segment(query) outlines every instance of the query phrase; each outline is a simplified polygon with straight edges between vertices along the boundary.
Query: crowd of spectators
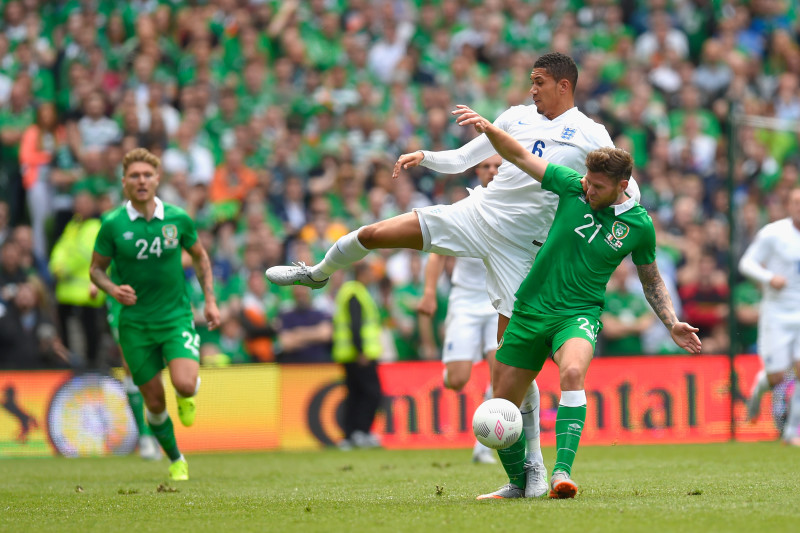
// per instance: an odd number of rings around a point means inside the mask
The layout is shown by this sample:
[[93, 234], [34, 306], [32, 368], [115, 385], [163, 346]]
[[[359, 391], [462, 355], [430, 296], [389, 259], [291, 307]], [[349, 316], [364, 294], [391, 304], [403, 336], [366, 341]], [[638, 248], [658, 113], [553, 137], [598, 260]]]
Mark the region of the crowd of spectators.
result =
[[[456, 148], [474, 136], [472, 129], [457, 127], [448, 112], [461, 102], [492, 118], [510, 106], [526, 104], [530, 70], [539, 54], [552, 50], [572, 55], [580, 67], [576, 105], [607, 127], [616, 143], [632, 152], [644, 204], [658, 229], [660, 267], [683, 318], [700, 327], [706, 353], [728, 350], [728, 264], [732, 253], [737, 259], [762, 224], [784, 216], [781, 200], [787, 188], [798, 183], [797, 137], [794, 132], [740, 125], [731, 143], [731, 110], [797, 123], [800, 118], [800, 58], [795, 3], [787, 0], [173, 0], [0, 0], [0, 322], [1, 366], [73, 365], [95, 349], [105, 361], [112, 343], [78, 342], [69, 332], [101, 318], [102, 295], [86, 294], [85, 301], [58, 302], [58, 289], [80, 253], [80, 221], [121, 204], [120, 163], [125, 152], [141, 145], [162, 158], [161, 199], [185, 208], [198, 224], [200, 238], [211, 253], [224, 323], [218, 332], [203, 332], [203, 363], [324, 361], [330, 358], [331, 312], [341, 273], [322, 292], [271, 287], [263, 278], [264, 268], [289, 261], [316, 262], [332, 242], [353, 228], [425, 205], [455, 201], [473, 181], [471, 174], [444, 177], [419, 166], [391, 180], [391, 169], [398, 155], [421, 148], [440, 150]], [[427, 324], [416, 316], [425, 254], [405, 251], [376, 253], [369, 258], [380, 282], [374, 288], [386, 328], [385, 358], [436, 358], [442, 316]], [[675, 351], [663, 326], [648, 313], [633, 268], [627, 266], [610, 284], [606, 334], [598, 353], [664, 353]], [[751, 350], [757, 292], [746, 286], [737, 292], [738, 350]], [[729, 248], [728, 173], [734, 177], [735, 248]], [[187, 281], [202, 332], [202, 293], [187, 271]], [[62, 315], [77, 307], [96, 309], [68, 320]], [[53, 255], [54, 246], [71, 239], [70, 253]], [[441, 315], [445, 311], [447, 280], [442, 278]]]

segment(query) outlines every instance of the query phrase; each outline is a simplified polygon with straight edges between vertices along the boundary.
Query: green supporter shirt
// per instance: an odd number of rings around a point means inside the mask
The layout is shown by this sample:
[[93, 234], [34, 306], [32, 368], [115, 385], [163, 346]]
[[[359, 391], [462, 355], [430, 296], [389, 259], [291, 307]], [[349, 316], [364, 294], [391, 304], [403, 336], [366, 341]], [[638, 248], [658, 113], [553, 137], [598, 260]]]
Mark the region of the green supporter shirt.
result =
[[115, 283], [129, 285], [136, 291], [137, 303], [131, 306], [123, 306], [120, 313], [120, 320], [157, 326], [191, 317], [192, 313], [181, 260], [181, 248], [190, 248], [198, 238], [194, 223], [187, 213], [180, 208], [157, 201], [156, 213], [149, 222], [128, 205], [113, 210], [104, 218], [93, 250], [103, 256], [111, 258], [116, 271]]
[[603, 309], [607, 282], [624, 257], [631, 254], [636, 265], [650, 264], [655, 261], [655, 232], [652, 221], [645, 209], [631, 199], [617, 207], [613, 205], [599, 211], [593, 211], [585, 199], [581, 182], [582, 175], [567, 167], [549, 163], [543, 177], [542, 188], [553, 192], [559, 196], [559, 204], [551, 230], [528, 275], [516, 293], [517, 300], [514, 311], [561, 316], [580, 314], [594, 315], [599, 319]]

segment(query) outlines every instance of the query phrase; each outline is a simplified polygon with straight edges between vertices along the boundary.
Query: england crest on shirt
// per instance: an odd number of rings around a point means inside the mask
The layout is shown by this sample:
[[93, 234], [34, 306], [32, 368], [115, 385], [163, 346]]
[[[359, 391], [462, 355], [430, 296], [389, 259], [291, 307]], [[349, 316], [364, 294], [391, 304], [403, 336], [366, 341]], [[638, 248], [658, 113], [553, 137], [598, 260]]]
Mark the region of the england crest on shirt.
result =
[[576, 128], [565, 126], [562, 131], [561, 134], [561, 138], [565, 140], [572, 140], [572, 139], [575, 135], [577, 131], [577, 128]]

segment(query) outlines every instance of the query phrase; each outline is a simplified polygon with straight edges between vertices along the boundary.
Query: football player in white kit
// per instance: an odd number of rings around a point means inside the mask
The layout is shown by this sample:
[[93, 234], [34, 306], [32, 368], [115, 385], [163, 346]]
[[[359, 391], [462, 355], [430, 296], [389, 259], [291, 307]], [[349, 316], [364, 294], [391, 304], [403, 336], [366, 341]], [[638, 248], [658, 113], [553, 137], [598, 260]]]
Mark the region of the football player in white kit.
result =
[[[475, 189], [468, 197], [454, 204], [430, 206], [362, 227], [339, 239], [328, 251], [324, 259], [317, 265], [274, 266], [266, 271], [267, 280], [278, 285], [303, 285], [312, 288], [322, 288], [332, 273], [360, 260], [372, 249], [406, 248], [460, 257], [464, 256], [481, 258], [487, 269], [487, 289], [492, 303], [498, 313], [498, 337], [502, 337], [512, 312], [516, 292], [529, 271], [535, 257], [547, 236], [557, 208], [558, 196], [542, 189], [538, 181], [505, 160], [498, 174], [486, 189]], [[591, 150], [614, 145], [606, 129], [579, 111], [574, 104], [574, 91], [578, 76], [577, 66], [570, 57], [560, 53], [547, 53], [538, 58], [530, 75], [532, 104], [515, 106], [502, 113], [494, 123], [537, 155], [585, 174], [585, 157]], [[402, 170], [419, 164], [443, 174], [463, 172], [496, 153], [487, 136], [481, 135], [458, 149], [440, 152], [420, 151], [402, 155], [395, 165], [393, 177]], [[528, 447], [526, 497], [540, 497], [549, 493], [549, 486], [539, 443], [539, 388], [532, 382], [521, 408]], [[626, 194], [638, 201], [640, 191], [632, 178]]]
[[[756, 377], [747, 403], [749, 419], [753, 420], [758, 417], [762, 395], [783, 381], [786, 371], [794, 368], [795, 375], [800, 376], [800, 187], [794, 187], [787, 198], [788, 217], [766, 225], [758, 233], [740, 260], [739, 267], [742, 274], [762, 284], [764, 294], [760, 309], [758, 329], [758, 351], [765, 368]], [[798, 434], [800, 427], [800, 387], [796, 385], [788, 408], [787, 421], [783, 430], [782, 439], [789, 444], [800, 445]]]
[[[449, 293], [442, 358], [445, 367], [443, 377], [444, 387], [460, 392], [471, 378], [472, 366], [485, 358], [491, 367], [497, 347], [497, 312], [487, 297], [486, 282], [486, 268], [481, 259], [469, 257], [457, 257], [451, 276], [451, 288]], [[421, 314], [432, 316], [437, 310], [437, 283], [445, 264], [445, 256], [431, 253], [425, 269], [424, 293], [416, 308]], [[481, 187], [486, 187], [498, 172], [503, 159], [497, 153], [476, 166], [476, 176]], [[493, 464], [497, 462], [494, 451], [476, 440], [473, 449], [472, 461], [478, 463]], [[491, 385], [487, 385], [484, 400], [492, 397]]]

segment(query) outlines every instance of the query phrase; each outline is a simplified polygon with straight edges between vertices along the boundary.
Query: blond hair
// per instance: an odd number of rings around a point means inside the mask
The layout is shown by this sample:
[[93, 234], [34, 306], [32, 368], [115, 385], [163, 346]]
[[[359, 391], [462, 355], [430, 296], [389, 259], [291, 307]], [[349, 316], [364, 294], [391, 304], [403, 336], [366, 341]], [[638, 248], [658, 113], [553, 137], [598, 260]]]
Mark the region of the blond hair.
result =
[[123, 168], [123, 174], [126, 175], [129, 167], [134, 163], [139, 162], [143, 162], [153, 166], [156, 171], [158, 171], [161, 162], [159, 158], [145, 148], [137, 148], [128, 152], [124, 157], [122, 162]]
[[632, 156], [626, 151], [622, 149], [613, 147], [604, 147], [592, 151], [587, 154], [585, 162], [588, 171], [602, 173], [617, 183], [622, 180], [628, 180], [631, 176], [633, 164]]

